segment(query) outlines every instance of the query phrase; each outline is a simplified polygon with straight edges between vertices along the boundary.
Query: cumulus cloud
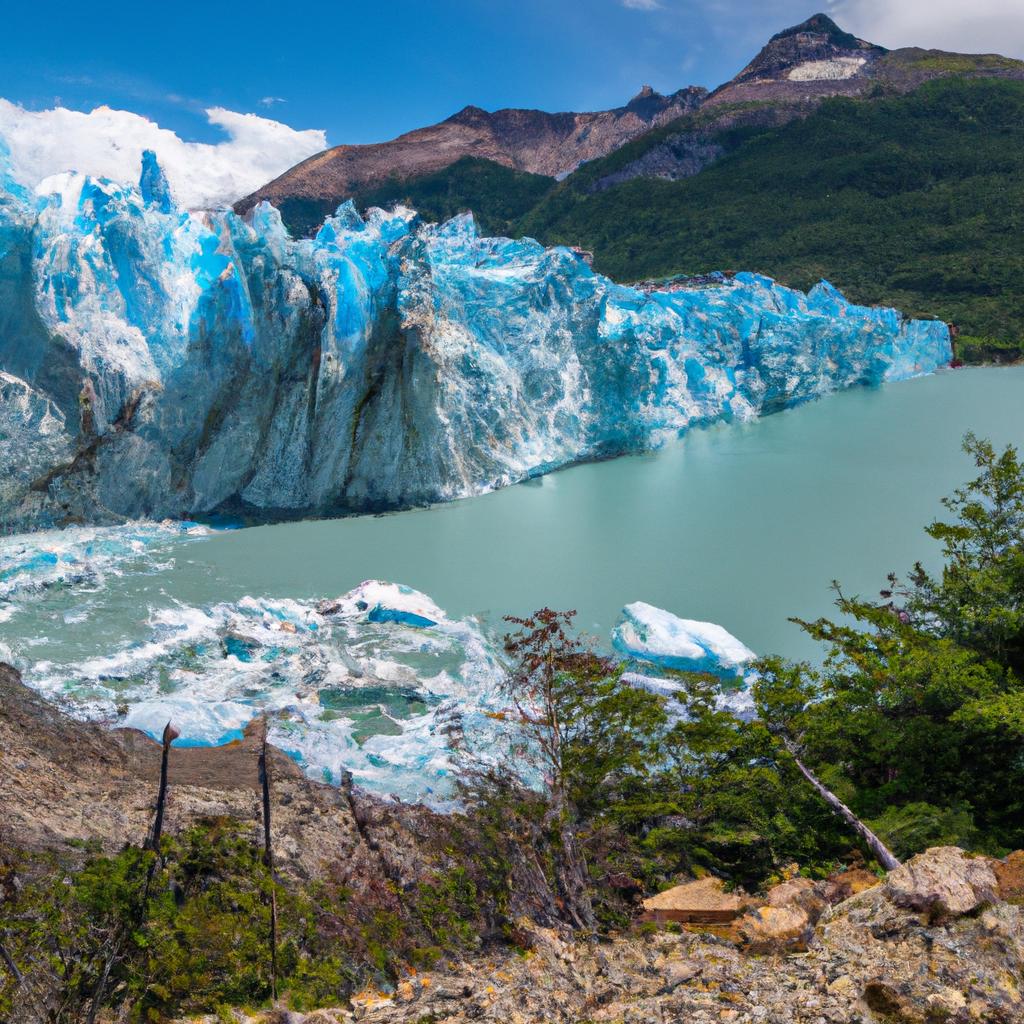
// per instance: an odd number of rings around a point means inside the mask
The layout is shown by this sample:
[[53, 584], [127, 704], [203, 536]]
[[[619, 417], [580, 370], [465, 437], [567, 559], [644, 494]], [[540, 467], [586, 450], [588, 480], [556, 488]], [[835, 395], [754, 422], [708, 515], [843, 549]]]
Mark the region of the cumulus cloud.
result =
[[261, 105], [269, 107], [279, 103], [284, 103], [286, 102], [285, 98], [276, 96], [265, 96], [258, 101]]
[[829, 10], [840, 25], [859, 36], [891, 48], [914, 46], [964, 52], [994, 52], [1024, 59], [1024, 4], [1019, 0], [974, 0], [970, 3], [955, 0], [836, 0]]
[[205, 112], [210, 123], [224, 130], [226, 140], [213, 144], [184, 141], [175, 133], [138, 114], [102, 106], [88, 113], [61, 108], [32, 112], [0, 98], [0, 136], [9, 147], [14, 176], [32, 189], [48, 176], [71, 169], [125, 183], [138, 182], [142, 150], [153, 149], [166, 173], [174, 197], [181, 206], [193, 209], [224, 207], [248, 194], [302, 160], [328, 147], [325, 132], [318, 130], [299, 131], [275, 120], [213, 107]]

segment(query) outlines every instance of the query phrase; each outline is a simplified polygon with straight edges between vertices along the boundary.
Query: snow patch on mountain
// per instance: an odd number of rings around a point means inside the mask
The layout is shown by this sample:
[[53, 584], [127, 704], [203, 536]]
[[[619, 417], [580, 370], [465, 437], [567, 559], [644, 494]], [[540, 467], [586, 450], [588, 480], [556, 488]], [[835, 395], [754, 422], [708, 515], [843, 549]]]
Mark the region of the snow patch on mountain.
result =
[[828, 81], [854, 78], [867, 61], [863, 58], [857, 57], [837, 57], [831, 59], [807, 61], [796, 66], [789, 71], [787, 78], [792, 81]]

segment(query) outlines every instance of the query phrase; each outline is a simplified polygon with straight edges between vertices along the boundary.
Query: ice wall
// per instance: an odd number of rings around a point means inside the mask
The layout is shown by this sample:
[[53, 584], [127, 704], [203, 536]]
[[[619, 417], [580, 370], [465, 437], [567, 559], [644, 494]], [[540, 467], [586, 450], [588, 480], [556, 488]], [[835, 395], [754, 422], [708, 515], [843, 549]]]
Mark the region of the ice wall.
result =
[[[943, 323], [904, 320], [895, 310], [854, 307], [825, 282], [804, 295], [752, 273], [723, 277], [701, 287], [649, 292], [614, 284], [565, 247], [546, 249], [534, 241], [480, 237], [469, 215], [438, 225], [422, 223], [411, 210], [371, 211], [365, 220], [346, 204], [311, 239], [291, 240], [272, 206], [260, 205], [247, 223], [231, 213], [195, 214], [175, 209], [156, 159], [146, 154], [139, 189], [69, 173], [46, 179], [33, 194], [16, 183], [0, 147], [0, 421], [5, 433], [1, 468], [20, 467], [17, 480], [0, 491], [0, 526], [11, 528], [135, 517], [187, 516], [240, 507], [267, 513], [374, 510], [445, 500], [501, 486], [574, 461], [651, 447], [700, 423], [757, 416], [848, 386], [894, 380], [932, 371], [950, 360], [949, 332]], [[41, 445], [37, 424], [46, 421], [48, 434]]]

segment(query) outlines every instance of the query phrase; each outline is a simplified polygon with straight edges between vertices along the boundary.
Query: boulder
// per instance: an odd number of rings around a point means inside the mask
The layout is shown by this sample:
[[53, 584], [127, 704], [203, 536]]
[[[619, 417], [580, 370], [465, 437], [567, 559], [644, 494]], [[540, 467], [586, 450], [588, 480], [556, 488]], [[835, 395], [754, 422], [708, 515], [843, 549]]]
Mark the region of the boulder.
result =
[[834, 905], [880, 884], [881, 880], [878, 876], [863, 868], [855, 867], [832, 875], [826, 880], [821, 893], [828, 904]]
[[1024, 850], [1018, 850], [1001, 860], [993, 860], [989, 862], [996, 878], [1000, 898], [1005, 901], [1016, 904], [1024, 904]]
[[785, 907], [795, 907], [805, 911], [815, 923], [827, 905], [823, 895], [824, 885], [805, 878], [795, 877], [778, 884], [767, 892], [766, 901], [769, 906], [780, 908]]
[[660, 973], [663, 983], [659, 993], [664, 994], [671, 993], [679, 986], [691, 980], [703, 972], [703, 965], [691, 960], [680, 960], [670, 962], [661, 968]]
[[808, 912], [800, 907], [792, 904], [784, 906], [768, 905], [751, 911], [739, 920], [737, 928], [740, 944], [751, 953], [776, 953], [806, 951], [814, 935], [814, 922]]
[[998, 885], [996, 876], [988, 860], [980, 857], [971, 857], [955, 846], [930, 848], [889, 873], [885, 886], [887, 896], [896, 906], [926, 913], [932, 921], [951, 919], [970, 913], [998, 899]]

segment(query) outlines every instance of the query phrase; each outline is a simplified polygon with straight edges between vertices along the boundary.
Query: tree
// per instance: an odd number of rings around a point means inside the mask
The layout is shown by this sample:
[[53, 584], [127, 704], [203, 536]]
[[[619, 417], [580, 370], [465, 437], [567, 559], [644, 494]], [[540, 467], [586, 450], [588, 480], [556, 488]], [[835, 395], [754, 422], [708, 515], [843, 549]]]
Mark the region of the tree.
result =
[[1010, 445], [999, 455], [991, 443], [968, 433], [962, 445], [981, 473], [942, 503], [954, 515], [954, 522], [932, 522], [926, 533], [943, 544], [944, 565], [940, 577], [933, 577], [918, 562], [911, 573], [909, 587], [900, 587], [895, 579], [891, 580], [902, 601], [901, 610], [919, 629], [945, 637], [1011, 670], [1018, 677], [1024, 677], [1024, 471], [1017, 450]]
[[[776, 715], [782, 735], [799, 735], [804, 764], [816, 765], [850, 791], [848, 801], [861, 819], [899, 821], [902, 834], [924, 836], [930, 821], [934, 841], [969, 843], [996, 851], [1024, 843], [1024, 682], [1024, 467], [1012, 446], [998, 454], [990, 443], [968, 435], [963, 444], [981, 473], [943, 502], [953, 520], [931, 524], [926, 532], [942, 544], [944, 565], [936, 575], [916, 564], [905, 583], [892, 574], [878, 601], [846, 596], [836, 585], [839, 620], [796, 621], [828, 650], [824, 666], [812, 682], [808, 671], [776, 664], [760, 686], [778, 705], [761, 713]], [[917, 813], [921, 827], [909, 820]]]
[[[593, 929], [597, 923], [591, 897], [591, 881], [580, 828], [597, 820], [630, 783], [653, 772], [659, 756], [657, 746], [668, 717], [660, 698], [622, 682], [616, 663], [593, 652], [570, 633], [575, 613], [544, 608], [527, 617], [506, 619], [519, 630], [506, 636], [505, 649], [512, 663], [502, 688], [509, 705], [507, 747], [503, 752], [489, 751], [487, 760], [473, 759], [463, 766], [463, 789], [479, 807], [500, 798], [524, 821], [528, 842], [542, 842], [549, 857], [559, 907], [564, 918], [575, 927]], [[538, 830], [528, 826], [537, 791], [542, 801]], [[527, 856], [543, 871], [533, 852]]]

